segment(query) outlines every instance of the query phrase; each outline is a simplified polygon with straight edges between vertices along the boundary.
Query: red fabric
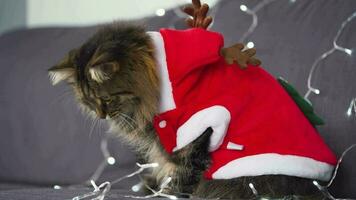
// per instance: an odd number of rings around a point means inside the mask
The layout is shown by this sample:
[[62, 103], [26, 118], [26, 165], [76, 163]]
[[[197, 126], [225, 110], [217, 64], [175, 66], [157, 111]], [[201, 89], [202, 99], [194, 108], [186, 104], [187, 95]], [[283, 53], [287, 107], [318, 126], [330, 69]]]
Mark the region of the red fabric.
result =
[[[177, 109], [163, 113], [155, 117], [154, 124], [156, 130], [164, 147], [168, 153], [172, 153], [172, 149], [176, 146], [176, 130], [189, 119], [196, 112], [214, 105], [222, 105], [230, 111], [231, 119], [229, 127], [223, 143], [218, 150], [211, 152], [212, 164], [205, 174], [206, 178], [210, 179], [212, 174], [222, 166], [233, 160], [247, 156], [268, 153], [276, 153], [284, 155], [296, 155], [310, 158], [333, 165], [337, 162], [336, 158], [329, 148], [325, 145], [322, 139], [291, 98], [273, 77], [260, 67], [250, 66], [242, 71], [236, 64], [228, 65], [218, 53], [223, 45], [223, 38], [220, 34], [199, 29], [191, 29], [182, 31], [163, 29], [160, 31], [164, 40], [169, 76], [172, 83], [173, 94]], [[244, 151], [233, 151], [226, 148], [228, 141], [244, 145]], [[161, 129], [158, 124], [162, 120], [167, 120], [167, 126]]]

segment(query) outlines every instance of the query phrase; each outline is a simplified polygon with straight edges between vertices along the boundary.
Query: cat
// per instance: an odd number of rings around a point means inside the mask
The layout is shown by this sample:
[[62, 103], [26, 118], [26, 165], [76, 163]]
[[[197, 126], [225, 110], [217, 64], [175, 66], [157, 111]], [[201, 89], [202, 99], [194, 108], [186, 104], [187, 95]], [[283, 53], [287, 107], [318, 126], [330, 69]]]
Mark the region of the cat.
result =
[[155, 162], [159, 164], [146, 178], [146, 182], [153, 188], [157, 188], [163, 179], [168, 176], [172, 177], [172, 182], [164, 192], [177, 195], [191, 194], [195, 197], [210, 198], [246, 199], [255, 197], [247, 183], [253, 183], [258, 189], [259, 194], [276, 198], [288, 195], [306, 195], [305, 199], [323, 199], [319, 192], [309, 179], [278, 175], [268, 175], [238, 178], [223, 180], [206, 180], [202, 175], [211, 162], [208, 149], [210, 137], [213, 131], [210, 127], [197, 139], [186, 147], [170, 155], [163, 148], [152, 123], [154, 116], [159, 112], [160, 86], [160, 77], [156, 67], [155, 48], [149, 35], [142, 26], [124, 23], [113, 23], [102, 28], [80, 47], [70, 51], [66, 57], [57, 65], [49, 69], [49, 75], [54, 85], [65, 80], [72, 88], [81, 108], [91, 115], [107, 120], [110, 125], [110, 132], [120, 137], [135, 149], [146, 162]]

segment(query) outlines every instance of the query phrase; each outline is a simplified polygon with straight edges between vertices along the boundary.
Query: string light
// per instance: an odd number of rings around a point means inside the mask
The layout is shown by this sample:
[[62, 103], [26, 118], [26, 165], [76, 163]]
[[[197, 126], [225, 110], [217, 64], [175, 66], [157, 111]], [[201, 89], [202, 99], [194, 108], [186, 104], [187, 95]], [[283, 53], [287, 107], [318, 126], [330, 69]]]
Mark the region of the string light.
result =
[[61, 189], [61, 186], [57, 185], [54, 185], [53, 188], [57, 190]]
[[336, 199], [330, 194], [326, 188], [326, 187], [321, 186], [318, 182], [314, 180], [313, 183], [322, 193], [326, 198], [334, 200]]
[[87, 182], [89, 182], [92, 180], [97, 181], [98, 179], [101, 175], [105, 169], [108, 165], [114, 165], [116, 162], [115, 158], [110, 155], [108, 148], [108, 136], [106, 136], [101, 140], [100, 147], [102, 154], [104, 157], [103, 161], [100, 163], [98, 167], [93, 174], [89, 179]]
[[110, 191], [111, 187], [111, 186], [110, 182], [105, 182], [101, 184], [98, 187], [95, 182], [96, 181], [91, 180], [90, 182], [94, 189], [94, 190], [95, 191], [91, 192], [81, 195], [77, 196], [72, 198], [72, 200], [77, 200], [86, 199], [90, 197], [91, 200], [103, 200], [108, 192]]
[[341, 156], [338, 161], [334, 171], [333, 175], [327, 185], [325, 186], [320, 185], [315, 179], [313, 182], [313, 183], [321, 192], [324, 196], [325, 197], [332, 200], [347, 200], [345, 199], [340, 199], [336, 198], [332, 195], [331, 194], [328, 190], [328, 189], [332, 184], [336, 177], [340, 166], [344, 158], [348, 152], [352, 150], [352, 149], [356, 147], [356, 144], [354, 144], [350, 146], [345, 150], [344, 150]]
[[356, 12], [355, 12], [349, 16], [345, 21], [343, 21], [333, 40], [333, 47], [327, 51], [325, 52], [319, 57], [315, 60], [312, 66], [308, 76], [307, 85], [308, 90], [305, 95], [304, 97], [309, 101], [311, 101], [308, 99], [311, 93], [318, 94], [320, 94], [320, 90], [311, 86], [311, 82], [313, 74], [317, 67], [320, 62], [325, 59], [333, 53], [337, 51], [340, 51], [350, 56], [352, 55], [352, 50], [341, 46], [337, 44], [337, 39], [338, 41], [339, 37], [347, 24], [351, 21], [356, 17]]
[[139, 168], [138, 170], [134, 171], [134, 172], [119, 178], [111, 182], [106, 181], [98, 186], [94, 180], [90, 180], [90, 182], [92, 186], [94, 189], [94, 191], [81, 195], [73, 197], [72, 200], [77, 200], [86, 199], [90, 197], [90, 199], [95, 200], [103, 200], [107, 194], [110, 190], [112, 185], [113, 185], [123, 180], [134, 176], [135, 175], [139, 174], [145, 170], [146, 169], [158, 167], [158, 163], [141, 164], [137, 163], [136, 164]]
[[353, 99], [352, 99], [349, 106], [347, 110], [347, 113], [346, 113], [349, 118], [352, 114], [353, 113], [355, 113], [356, 115], [356, 98], [355, 98]]
[[[87, 185], [92, 183], [92, 181], [97, 181], [101, 176], [103, 172], [108, 165], [113, 165], [116, 163], [116, 159], [110, 155], [108, 148], [108, 137], [107, 135], [101, 140], [100, 147], [101, 151], [104, 158], [90, 178], [86, 181], [85, 181], [84, 185]], [[62, 189], [62, 187], [58, 185], [54, 185], [53, 188], [57, 190], [60, 189]]]
[[164, 189], [166, 189], [167, 188], [169, 183], [171, 182], [172, 178], [170, 177], [166, 177], [163, 181], [160, 186], [160, 190], [158, 191], [153, 190], [153, 189], [146, 184], [144, 184], [148, 190], [149, 189], [152, 193], [152, 194], [144, 196], [140, 196], [126, 195], [125, 197], [140, 199], [145, 199], [157, 197], [165, 197], [174, 200], [179, 199], [176, 196], [167, 194], [164, 193]]
[[333, 182], [336, 177], [339, 167], [343, 160], [343, 159], [349, 151], [356, 147], [356, 144], [354, 144], [350, 146], [345, 150], [344, 151], [339, 159], [335, 169], [332, 177], [327, 185], [327, 187], [330, 187], [331, 186]]
[[[258, 25], [258, 19], [257, 12], [261, 9], [267, 5], [271, 3], [276, 0], [263, 0], [254, 7], [251, 9], [250, 9], [245, 5], [244, 4], [240, 5], [240, 10], [252, 16], [252, 22], [250, 26], [247, 31], [243, 34], [239, 41], [243, 43], [254, 31]], [[248, 48], [252, 48], [255, 46], [253, 42], [251, 41], [249, 41], [246, 46]]]
[[157, 9], [156, 11], [156, 15], [161, 17], [165, 15], [165, 9], [159, 8], [161, 9]]
[[263, 0], [251, 9], [250, 9], [245, 5], [240, 5], [240, 10], [252, 16], [252, 22], [250, 26], [246, 32], [244, 33], [240, 39], [240, 42], [245, 42], [246, 38], [251, 34], [253, 33], [256, 28], [258, 24], [258, 19], [257, 12], [264, 7], [269, 4], [275, 1], [276, 0]]
[[254, 47], [254, 43], [250, 41], [251, 42], [249, 42], [246, 44], [247, 48], [253, 48]]
[[245, 5], [240, 5], [240, 10], [244, 12], [248, 11], [247, 10], [247, 6]]
[[114, 165], [116, 161], [115, 158], [111, 157], [107, 158], [107, 163], [110, 165]]
[[136, 192], [140, 191], [141, 187], [142, 189], [143, 183], [142, 181], [137, 184], [132, 186], [131, 190], [134, 192]]
[[132, 173], [123, 177], [117, 179], [113, 181], [112, 180], [112, 184], [115, 184], [127, 178], [129, 178], [141, 173], [142, 172], [146, 169], [153, 168], [155, 168], [159, 166], [158, 163], [141, 164], [137, 163], [136, 164], [139, 168], [139, 169]]
[[255, 197], [258, 197], [259, 196], [257, 191], [252, 183], [249, 183], [248, 185]]

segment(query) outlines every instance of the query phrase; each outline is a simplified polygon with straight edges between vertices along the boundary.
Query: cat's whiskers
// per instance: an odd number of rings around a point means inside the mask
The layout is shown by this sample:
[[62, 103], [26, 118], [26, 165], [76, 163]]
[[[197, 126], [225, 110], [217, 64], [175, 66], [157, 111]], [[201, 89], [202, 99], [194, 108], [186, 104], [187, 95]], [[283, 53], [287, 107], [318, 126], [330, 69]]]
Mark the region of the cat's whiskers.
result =
[[113, 119], [114, 118], [121, 112], [117, 111], [114, 111], [110, 113], [109, 112], [109, 117]]
[[110, 113], [112, 119], [113, 118], [117, 116], [120, 117], [120, 118], [126, 120], [124, 121], [130, 120], [133, 124], [134, 122], [134, 125], [138, 126], [138, 123], [131, 117], [126, 114], [119, 111], [115, 111], [115, 112]]
[[130, 120], [137, 125], [138, 125], [136, 121], [131, 117], [124, 113], [119, 113], [122, 115], [125, 117], [127, 117], [125, 118]]
[[99, 121], [99, 118], [95, 118], [92, 122], [89, 134], [89, 137], [91, 137], [93, 132]]
[[[120, 119], [120, 123], [117, 125], [126, 131], [132, 132], [137, 131], [141, 131], [139, 132], [143, 133], [146, 131], [141, 127], [140, 127], [138, 123], [131, 117], [124, 113], [117, 111], [112, 114], [114, 114], [112, 118], [114, 117], [118, 117]], [[131, 128], [133, 130], [129, 131], [126, 127], [124, 127], [125, 124]]]
[[118, 117], [119, 116], [125, 123], [126, 121], [126, 124], [130, 126], [132, 129], [132, 131], [136, 129], [133, 124], [128, 121], [123, 114], [122, 116], [122, 113], [119, 113]]
[[138, 124], [140, 123], [138, 123], [131, 117], [126, 114], [122, 113], [120, 113], [120, 115], [126, 118], [126, 122], [128, 118], [130, 121], [131, 119], [131, 122], [135, 123], [136, 127], [135, 125], [136, 128], [134, 129], [141, 131], [143, 133], [145, 133], [145, 130]]
[[68, 97], [69, 99], [70, 95], [71, 97], [72, 91], [68, 89], [68, 90], [63, 91], [63, 93], [55, 97], [57, 98], [53, 99], [51, 103], [50, 104], [51, 106], [55, 104], [56, 103], [62, 102], [64, 99], [69, 100], [65, 98]]

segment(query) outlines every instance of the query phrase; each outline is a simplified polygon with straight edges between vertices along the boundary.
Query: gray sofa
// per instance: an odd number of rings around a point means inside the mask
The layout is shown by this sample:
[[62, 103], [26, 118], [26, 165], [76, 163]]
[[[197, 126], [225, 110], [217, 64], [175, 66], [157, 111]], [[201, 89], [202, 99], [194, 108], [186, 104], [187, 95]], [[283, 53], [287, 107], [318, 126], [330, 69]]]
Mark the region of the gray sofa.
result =
[[[67, 186], [87, 181], [103, 159], [100, 149], [100, 142], [105, 133], [105, 125], [98, 126], [91, 133], [91, 122], [80, 113], [68, 87], [64, 84], [54, 87], [49, 82], [46, 70], [57, 62], [71, 49], [78, 46], [95, 32], [99, 26], [75, 28], [57, 27], [13, 31], [0, 36], [0, 199], [68, 199], [92, 190], [83, 188], [63, 188], [59, 190], [53, 189], [53, 185]], [[259, 25], [246, 41], [253, 41], [257, 50], [257, 55], [263, 62], [262, 66], [276, 76], [281, 76], [289, 81], [303, 94], [307, 91], [307, 77], [313, 63], [316, 58], [332, 47], [332, 41], [342, 22], [356, 10], [356, 0], [317, 0], [313, 1], [303, 0], [275, 0], [257, 12]], [[356, 142], [356, 112], [347, 117], [346, 112], [352, 99], [356, 97], [356, 53], [350, 56], [340, 51], [336, 51], [325, 60], [319, 63], [312, 78], [312, 85], [322, 92], [318, 95], [313, 94], [309, 97], [317, 112], [325, 120], [326, 125], [318, 127], [321, 135], [339, 157], [345, 148]], [[221, 0], [213, 9], [215, 20], [211, 30], [220, 31], [225, 37], [225, 44], [230, 45], [239, 40], [251, 23], [252, 17], [239, 9], [242, 3], [251, 8], [260, 2], [256, 0]], [[117, 139], [112, 139], [109, 143], [110, 152], [117, 161], [115, 165], [107, 167], [98, 183], [117, 178], [135, 170], [135, 154]], [[330, 190], [337, 197], [356, 198], [356, 148], [345, 157], [338, 174]], [[163, 17], [144, 18], [148, 30], [157, 30], [162, 27], [185, 28], [183, 19], [176, 12], [170, 11]], [[356, 50], [356, 18], [346, 26], [338, 41], [341, 46]], [[131, 186], [139, 181], [136, 176], [114, 185], [107, 199], [125, 199], [124, 195], [131, 193]]]

